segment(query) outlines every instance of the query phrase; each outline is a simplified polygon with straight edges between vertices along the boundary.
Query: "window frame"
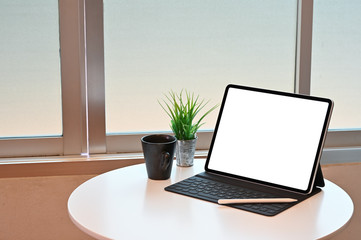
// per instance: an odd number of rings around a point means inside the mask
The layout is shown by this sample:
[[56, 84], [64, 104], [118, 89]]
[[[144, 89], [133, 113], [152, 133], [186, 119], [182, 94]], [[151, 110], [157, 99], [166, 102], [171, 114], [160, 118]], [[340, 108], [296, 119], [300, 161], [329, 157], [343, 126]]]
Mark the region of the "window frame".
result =
[[86, 108], [84, 107], [86, 102], [85, 74], [84, 21], [84, 0], [58, 0], [59, 12], [59, 31], [61, 71], [62, 103], [62, 112], [63, 136], [44, 137], [8, 138], [0, 139], [0, 157], [9, 157], [65, 155], [77, 155], [87, 151], [87, 133]]
[[[49, 137], [23, 138], [0, 139], [0, 157], [42, 156], [61, 155], [81, 155], [119, 153], [141, 153], [140, 137], [152, 133], [146, 132], [111, 134], [106, 135], [105, 118], [105, 94], [104, 61], [103, 0], [59, 0], [59, 23], [61, 59], [62, 102], [63, 120], [63, 136]], [[311, 79], [312, 26], [313, 10], [313, 0], [298, 0], [296, 44], [295, 75], [294, 92], [302, 94], [310, 94]], [[325, 148], [359, 148], [361, 144], [361, 130], [355, 129], [347, 129], [345, 130], [329, 130]], [[199, 131], [197, 149], [204, 150], [208, 149], [214, 131]]]

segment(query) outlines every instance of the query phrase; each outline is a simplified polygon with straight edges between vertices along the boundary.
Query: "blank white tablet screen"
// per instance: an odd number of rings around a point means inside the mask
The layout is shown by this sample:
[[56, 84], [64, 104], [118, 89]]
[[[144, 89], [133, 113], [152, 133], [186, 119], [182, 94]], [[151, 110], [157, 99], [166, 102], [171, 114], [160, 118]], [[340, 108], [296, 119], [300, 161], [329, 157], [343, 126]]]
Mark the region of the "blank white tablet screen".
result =
[[208, 165], [210, 169], [271, 183], [305, 191], [308, 187], [322, 132], [329, 104], [325, 102], [240, 89], [229, 88], [227, 97], [217, 131]]

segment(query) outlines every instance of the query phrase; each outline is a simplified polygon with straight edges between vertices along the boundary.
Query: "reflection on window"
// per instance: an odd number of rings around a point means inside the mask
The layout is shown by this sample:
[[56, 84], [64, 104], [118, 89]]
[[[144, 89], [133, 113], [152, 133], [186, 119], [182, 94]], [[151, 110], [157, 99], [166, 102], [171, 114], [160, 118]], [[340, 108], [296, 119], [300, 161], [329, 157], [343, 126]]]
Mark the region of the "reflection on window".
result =
[[[282, 0], [278, 1], [259, 0], [253, 1], [150, 1], [143, 0], [130, 1], [104, 0], [105, 62], [106, 92], [107, 132], [151, 131], [158, 130], [169, 130], [169, 119], [158, 104], [156, 99], [161, 99], [165, 93], [172, 89], [176, 91], [186, 89], [195, 93], [206, 99], [211, 99], [210, 106], [220, 102], [226, 84], [231, 83], [289, 91], [293, 92], [295, 56], [297, 1]], [[208, 116], [204, 128], [213, 129], [218, 112], [214, 111], [212, 115]]]

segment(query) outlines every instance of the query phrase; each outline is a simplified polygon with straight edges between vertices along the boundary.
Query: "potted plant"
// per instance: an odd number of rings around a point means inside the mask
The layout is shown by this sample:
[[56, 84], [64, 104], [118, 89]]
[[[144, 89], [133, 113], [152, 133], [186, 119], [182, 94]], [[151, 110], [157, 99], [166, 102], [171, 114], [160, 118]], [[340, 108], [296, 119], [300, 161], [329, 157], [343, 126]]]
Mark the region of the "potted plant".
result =
[[200, 100], [199, 95], [195, 96], [194, 93], [190, 93], [182, 90], [179, 94], [172, 91], [170, 91], [168, 95], [165, 95], [166, 99], [159, 103], [164, 110], [171, 119], [170, 126], [177, 140], [176, 155], [177, 166], [192, 166], [193, 162], [197, 137], [197, 131], [204, 123], [202, 122], [205, 117], [219, 105], [216, 105], [211, 108], [202, 115], [201, 115], [196, 122], [195, 118], [200, 112], [207, 105], [209, 101]]

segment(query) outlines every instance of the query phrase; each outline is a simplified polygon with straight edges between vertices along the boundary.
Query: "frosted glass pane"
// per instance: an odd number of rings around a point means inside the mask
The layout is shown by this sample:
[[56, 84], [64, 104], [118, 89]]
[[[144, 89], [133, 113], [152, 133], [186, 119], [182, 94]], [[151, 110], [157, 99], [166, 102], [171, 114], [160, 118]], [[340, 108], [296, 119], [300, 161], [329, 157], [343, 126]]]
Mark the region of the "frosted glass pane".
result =
[[361, 1], [357, 0], [322, 0], [314, 2], [313, 53], [312, 63], [311, 90], [311, 94], [328, 97], [334, 100], [335, 103], [330, 128], [338, 129], [347, 128], [361, 128], [361, 99], [360, 95], [361, 89], [361, 14]]
[[[220, 102], [226, 85], [231, 83], [289, 91], [293, 92], [295, 57], [297, 1], [282, 0], [276, 1], [261, 0], [249, 1], [180, 1], [142, 0], [130, 1], [104, 0], [105, 61], [107, 133], [117, 132], [169, 130], [169, 119], [158, 104], [157, 99], [162, 99], [162, 95], [170, 90], [178, 91], [186, 89], [197, 94], [206, 99], [211, 99], [209, 107]], [[214, 127], [218, 110], [206, 118], [206, 130]]]
[[38, 136], [45, 135], [62, 135], [61, 107], [61, 90], [60, 73], [58, 11], [58, 2], [55, 0], [0, 0], [0, 107], [0, 137]]

